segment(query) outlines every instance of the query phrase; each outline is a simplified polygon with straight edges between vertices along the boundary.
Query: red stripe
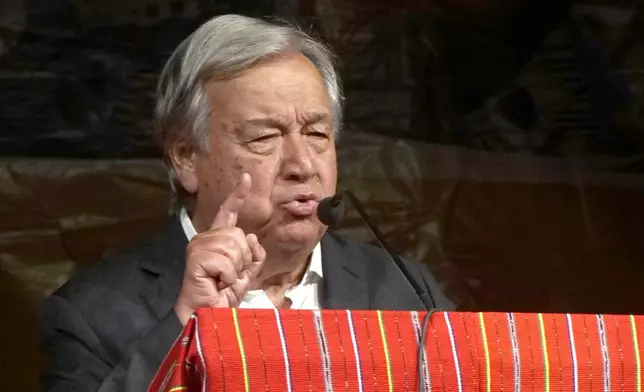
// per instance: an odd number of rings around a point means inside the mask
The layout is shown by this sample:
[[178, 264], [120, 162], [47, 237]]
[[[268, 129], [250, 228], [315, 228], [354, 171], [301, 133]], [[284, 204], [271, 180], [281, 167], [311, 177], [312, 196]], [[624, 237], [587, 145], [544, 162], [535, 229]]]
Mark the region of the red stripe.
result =
[[[419, 352], [415, 337], [416, 331], [409, 312], [397, 312], [395, 318], [397, 318], [402, 339], [402, 344], [401, 349], [404, 350], [407, 368], [410, 373], [409, 390], [417, 391], [419, 387], [418, 360], [418, 356]], [[419, 316], [421, 324], [425, 313], [420, 313]], [[425, 377], [422, 372], [419, 377]]]
[[388, 391], [387, 372], [378, 325], [377, 316], [373, 313], [361, 311], [352, 311], [352, 318], [359, 352], [364, 391]]
[[[184, 371], [186, 360], [190, 360], [191, 355], [194, 351], [194, 340], [195, 321], [191, 317], [182, 332], [175, 341], [158, 370], [155, 377], [149, 387], [148, 391], [166, 391], [175, 385], [186, 385], [191, 375], [194, 383], [194, 375]], [[184, 338], [187, 338], [186, 344], [180, 344]]]
[[567, 321], [565, 314], [544, 314], [543, 317], [548, 355], [549, 363], [550, 387], [551, 391], [572, 390], [574, 384], [573, 365]]
[[484, 316], [486, 325], [486, 329], [488, 340], [488, 346], [490, 354], [492, 388], [500, 390], [511, 390], [515, 387], [513, 386], [514, 376], [514, 369], [512, 353], [512, 347], [506, 313], [489, 313]]
[[544, 391], [544, 364], [543, 351], [541, 347], [540, 326], [536, 314], [515, 313], [515, 320], [519, 349], [521, 352], [521, 378], [522, 386], [528, 390], [533, 391]]
[[332, 360], [333, 386], [333, 390], [337, 392], [344, 391], [354, 391], [358, 390], [358, 383], [356, 365], [356, 359], [352, 345], [349, 325], [345, 311], [331, 311], [323, 312], [323, 320], [329, 352]]
[[314, 385], [319, 387], [313, 391], [324, 391], [324, 373], [322, 357], [322, 348], [319, 342], [318, 331], [315, 324], [313, 312], [298, 312], [292, 309], [292, 312], [299, 313], [301, 320], [301, 326], [308, 348], [310, 356], [311, 371], [311, 375]]
[[187, 376], [186, 385], [188, 391], [199, 391], [202, 383], [202, 375], [204, 374], [204, 370], [199, 356], [197, 347], [195, 343], [195, 339], [193, 339], [192, 342], [188, 348], [188, 353], [187, 357], [191, 367], [186, 369]]
[[[444, 377], [443, 364], [446, 354], [444, 349], [442, 349], [438, 339], [438, 335], [436, 330], [436, 326], [439, 322], [439, 317], [434, 313], [429, 321], [425, 331], [425, 346], [430, 377], [432, 390], [440, 391], [445, 390], [445, 386], [446, 386]], [[423, 326], [425, 314], [420, 315], [421, 335]]]
[[[206, 361], [208, 390], [241, 391], [244, 387], [242, 363], [231, 311], [205, 309], [198, 312], [199, 338]], [[286, 390], [284, 360], [274, 311], [239, 311], [239, 323], [243, 339], [252, 390]], [[293, 391], [322, 391], [324, 387], [321, 354], [312, 312], [282, 310], [281, 315], [291, 369]], [[455, 341], [463, 390], [487, 390], [486, 359], [477, 313], [448, 313]], [[383, 312], [383, 316], [395, 389], [417, 390], [416, 358], [417, 352], [410, 312]], [[352, 317], [359, 348], [364, 391], [387, 391], [389, 386], [386, 363], [376, 312], [355, 311]], [[332, 364], [333, 391], [353, 391], [358, 389], [356, 366], [348, 321], [344, 311], [322, 311], [327, 345]], [[603, 391], [603, 362], [596, 315], [572, 315], [572, 323], [577, 357], [579, 391]], [[636, 390], [636, 362], [630, 317], [605, 315], [604, 324], [611, 365], [611, 389], [616, 390]], [[200, 378], [185, 365], [187, 361], [200, 367], [195, 330], [196, 323], [191, 321], [172, 347], [150, 387], [150, 391], [162, 391], [180, 385], [188, 386], [189, 390], [200, 390]], [[522, 389], [526, 391], [544, 391], [544, 366], [539, 318], [534, 314], [514, 314], [521, 359]], [[514, 390], [513, 356], [506, 313], [486, 313], [484, 317], [488, 350], [492, 369], [491, 378], [493, 390]], [[572, 357], [565, 315], [545, 314], [543, 318], [546, 339], [551, 390], [571, 390], [573, 377]], [[457, 372], [444, 313], [434, 315], [429, 327], [426, 341], [431, 373], [432, 391], [457, 390]], [[644, 316], [636, 316], [639, 345], [644, 345]], [[167, 385], [161, 385], [168, 374], [171, 378]], [[189, 337], [185, 344], [181, 345], [183, 335]], [[644, 353], [640, 346], [640, 358], [644, 360]]]
[[207, 373], [207, 390], [228, 391], [243, 390], [244, 382], [243, 367], [231, 310], [225, 311], [217, 309], [211, 309], [207, 312], [199, 313], [199, 336], [206, 363]]
[[292, 391], [319, 391], [323, 390], [324, 383], [322, 373], [322, 367], [320, 357], [320, 349], [317, 341], [317, 337], [312, 318], [312, 312], [300, 312], [293, 310], [282, 310], [280, 313], [289, 359], [291, 370]]
[[463, 390], [466, 391], [479, 390], [480, 386], [479, 379], [479, 373], [476, 342], [472, 340], [472, 325], [467, 325], [467, 317], [465, 313], [448, 313], [455, 338], [455, 343], [458, 355], [461, 370]]
[[[412, 334], [407, 336], [413, 336], [413, 330], [411, 327], [409, 312], [386, 311], [382, 313], [383, 323], [385, 329], [392, 375], [394, 390], [417, 390], [417, 369], [415, 367], [418, 349], [404, 344], [405, 339], [403, 333]], [[404, 321], [407, 325], [401, 325]]]
[[[427, 352], [430, 359], [430, 367], [432, 370], [432, 385], [432, 389], [439, 388], [441, 390], [458, 391], [457, 371], [451, 346], [451, 342], [446, 322], [444, 317], [443, 312], [437, 312], [431, 317], [430, 324], [434, 328], [430, 327], [432, 340], [428, 348], [432, 348]], [[431, 361], [431, 358], [441, 359]]]
[[[478, 313], [465, 313], [464, 316], [466, 324], [464, 326], [471, 339], [472, 350], [477, 360], [475, 365], [479, 388], [480, 391], [486, 391], [487, 380], [486, 375], [485, 351], [483, 343]], [[463, 344], [459, 342], [456, 344]]]
[[611, 388], [620, 391], [627, 389], [627, 385], [635, 386], [633, 378], [629, 379], [625, 377], [626, 371], [625, 361], [627, 357], [627, 351], [630, 351], [631, 362], [635, 360], [632, 349], [632, 340], [630, 337], [630, 327], [622, 321], [620, 326], [620, 318], [608, 315], [604, 317], [606, 336], [611, 364]]
[[571, 315], [572, 320], [577, 357], [579, 380], [579, 390], [584, 391], [603, 390], [602, 361], [599, 339], [596, 326], [597, 322], [595, 315]]
[[273, 312], [258, 312], [254, 310], [250, 312], [239, 312], [239, 323], [245, 350], [251, 390], [258, 391], [272, 389], [287, 390], [285, 369], [281, 343], [275, 317]]

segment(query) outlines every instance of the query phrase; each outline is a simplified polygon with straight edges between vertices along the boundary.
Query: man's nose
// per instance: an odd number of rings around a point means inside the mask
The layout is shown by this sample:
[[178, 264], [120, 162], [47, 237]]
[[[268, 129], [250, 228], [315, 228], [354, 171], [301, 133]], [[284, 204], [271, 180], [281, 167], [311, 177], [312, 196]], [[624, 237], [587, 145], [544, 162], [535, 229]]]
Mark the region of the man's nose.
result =
[[285, 137], [283, 148], [282, 176], [286, 181], [305, 182], [315, 175], [315, 168], [311, 154], [312, 152], [307, 144], [304, 136], [300, 134], [290, 134]]

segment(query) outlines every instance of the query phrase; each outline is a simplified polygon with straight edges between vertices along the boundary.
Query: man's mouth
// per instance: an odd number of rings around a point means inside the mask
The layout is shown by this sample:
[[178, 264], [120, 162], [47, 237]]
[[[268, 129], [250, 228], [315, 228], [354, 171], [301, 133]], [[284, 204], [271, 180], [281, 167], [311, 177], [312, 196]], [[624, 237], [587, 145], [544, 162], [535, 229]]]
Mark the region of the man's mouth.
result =
[[293, 215], [299, 217], [306, 217], [314, 215], [317, 213], [318, 202], [313, 195], [302, 195], [302, 196], [298, 196], [293, 200], [288, 202], [283, 205], [286, 210]]

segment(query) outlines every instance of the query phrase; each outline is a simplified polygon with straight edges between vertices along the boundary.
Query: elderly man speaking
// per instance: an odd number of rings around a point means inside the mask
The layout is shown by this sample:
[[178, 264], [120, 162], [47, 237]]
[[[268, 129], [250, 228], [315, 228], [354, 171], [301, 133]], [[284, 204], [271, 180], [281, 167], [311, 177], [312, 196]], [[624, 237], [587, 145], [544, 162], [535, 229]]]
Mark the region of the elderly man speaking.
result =
[[[281, 308], [306, 309], [329, 308], [356, 309], [423, 309], [419, 297], [381, 249], [329, 234], [316, 215], [318, 200], [335, 194], [337, 175], [335, 146], [342, 120], [342, 97], [340, 83], [327, 48], [295, 27], [234, 15], [224, 15], [206, 22], [180, 45], [169, 60], [160, 77], [156, 110], [156, 133], [164, 150], [174, 192], [181, 208], [166, 227], [146, 241], [119, 253], [113, 254], [81, 273], [44, 301], [42, 315], [43, 342], [52, 362], [42, 376], [46, 391], [144, 391], [167, 352], [194, 311], [202, 307]], [[440, 308], [447, 309], [453, 307], [427, 269], [416, 263], [406, 262], [420, 285], [430, 292]]]

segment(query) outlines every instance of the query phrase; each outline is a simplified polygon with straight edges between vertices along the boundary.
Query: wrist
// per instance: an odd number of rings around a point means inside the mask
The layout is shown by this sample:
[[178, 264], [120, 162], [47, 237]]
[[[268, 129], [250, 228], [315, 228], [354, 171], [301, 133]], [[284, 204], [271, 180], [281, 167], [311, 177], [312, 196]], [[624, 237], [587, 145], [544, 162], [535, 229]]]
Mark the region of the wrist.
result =
[[194, 313], [194, 310], [188, 308], [188, 307], [178, 304], [177, 303], [174, 307], [174, 311], [183, 327], [185, 327], [193, 313]]

